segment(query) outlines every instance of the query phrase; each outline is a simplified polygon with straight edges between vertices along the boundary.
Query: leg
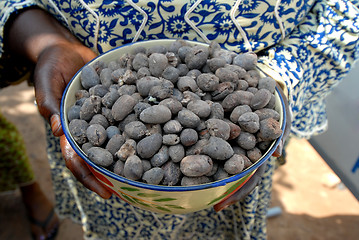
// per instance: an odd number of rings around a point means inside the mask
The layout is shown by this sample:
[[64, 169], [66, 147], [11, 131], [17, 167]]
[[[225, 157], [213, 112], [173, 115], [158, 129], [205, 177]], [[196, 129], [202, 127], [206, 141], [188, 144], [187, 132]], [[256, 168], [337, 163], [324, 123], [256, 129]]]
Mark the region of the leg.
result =
[[23, 140], [15, 126], [15, 125], [10, 122], [0, 113], [0, 192], [5, 191], [13, 190], [20, 186], [23, 201], [27, 211], [29, 219], [31, 222], [31, 232], [35, 239], [51, 239], [46, 236], [52, 236], [57, 230], [59, 223], [59, 221], [56, 214], [53, 214], [53, 204], [48, 200], [38, 184], [35, 180], [34, 173], [32, 169], [28, 158]]
[[59, 224], [59, 220], [54, 210], [53, 204], [49, 201], [41, 189], [38, 183], [37, 182], [21, 187], [20, 188], [22, 195], [23, 202], [27, 211], [28, 217], [30, 221], [31, 227], [31, 231], [34, 239], [39, 240], [49, 239], [53, 239], [57, 232]]

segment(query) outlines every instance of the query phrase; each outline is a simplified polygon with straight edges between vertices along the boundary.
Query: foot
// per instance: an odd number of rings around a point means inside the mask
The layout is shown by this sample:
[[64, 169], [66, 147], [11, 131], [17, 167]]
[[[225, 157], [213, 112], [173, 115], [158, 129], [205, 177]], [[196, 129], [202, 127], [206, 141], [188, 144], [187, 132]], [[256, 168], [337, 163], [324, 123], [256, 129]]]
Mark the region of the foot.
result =
[[35, 183], [21, 188], [22, 196], [28, 216], [30, 222], [31, 232], [34, 240], [45, 240], [54, 239], [58, 229], [59, 225], [59, 219], [54, 211], [54, 207], [52, 203], [48, 200], [42, 191], [38, 183]]

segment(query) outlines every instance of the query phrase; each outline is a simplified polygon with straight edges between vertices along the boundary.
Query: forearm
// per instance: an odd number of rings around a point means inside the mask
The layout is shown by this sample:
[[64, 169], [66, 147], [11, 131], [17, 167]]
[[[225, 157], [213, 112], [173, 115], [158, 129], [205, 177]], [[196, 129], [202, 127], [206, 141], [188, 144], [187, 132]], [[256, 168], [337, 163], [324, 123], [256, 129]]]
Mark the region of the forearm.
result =
[[15, 17], [15, 19], [7, 25], [7, 34], [5, 37], [5, 45], [7, 49], [36, 63], [41, 53], [46, 49], [52, 46], [60, 44], [81, 44], [73, 35], [54, 18], [43, 10], [35, 8], [31, 8], [23, 11]]

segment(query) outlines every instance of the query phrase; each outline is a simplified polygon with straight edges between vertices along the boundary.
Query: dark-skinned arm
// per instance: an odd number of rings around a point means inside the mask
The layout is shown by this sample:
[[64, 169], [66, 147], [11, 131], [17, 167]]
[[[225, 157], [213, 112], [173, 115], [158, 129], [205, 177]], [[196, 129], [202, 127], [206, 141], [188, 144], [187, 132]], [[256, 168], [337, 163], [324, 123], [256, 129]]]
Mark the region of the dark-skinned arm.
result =
[[89, 169], [86, 164], [74, 151], [69, 144], [63, 133], [60, 120], [60, 105], [63, 92], [66, 86], [73, 76], [84, 64], [93, 59], [96, 55], [92, 50], [85, 46], [53, 17], [43, 10], [36, 8], [29, 8], [16, 15], [6, 26], [5, 45], [7, 50], [21, 58], [25, 58], [31, 61], [35, 64], [34, 76], [35, 96], [40, 114], [50, 123], [54, 136], [60, 137], [61, 149], [66, 165], [77, 179], [86, 187], [95, 192], [104, 198], [109, 198], [111, 194], [94, 176]]

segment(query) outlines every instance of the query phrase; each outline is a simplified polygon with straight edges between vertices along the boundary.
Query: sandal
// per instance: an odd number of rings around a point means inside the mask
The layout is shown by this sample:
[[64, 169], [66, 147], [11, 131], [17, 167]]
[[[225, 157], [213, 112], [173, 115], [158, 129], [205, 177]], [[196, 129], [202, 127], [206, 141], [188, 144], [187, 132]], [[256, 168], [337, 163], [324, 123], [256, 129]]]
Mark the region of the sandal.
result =
[[[47, 217], [44, 221], [40, 221], [36, 219], [35, 220], [32, 216], [28, 216], [30, 223], [39, 227], [45, 231], [51, 221], [55, 216], [55, 212], [53, 207], [52, 209]], [[56, 224], [56, 225], [47, 235], [45, 239], [43, 240], [54, 240], [57, 234], [59, 226], [59, 224]], [[33, 233], [31, 238], [36, 239]]]

